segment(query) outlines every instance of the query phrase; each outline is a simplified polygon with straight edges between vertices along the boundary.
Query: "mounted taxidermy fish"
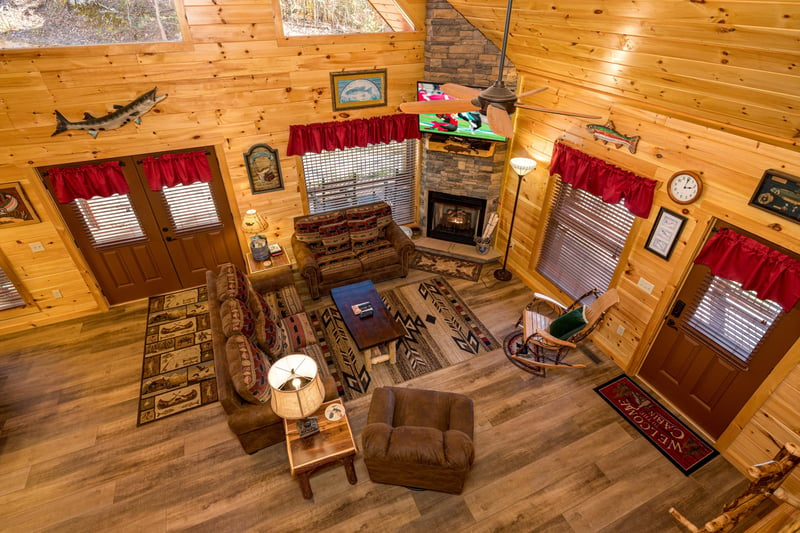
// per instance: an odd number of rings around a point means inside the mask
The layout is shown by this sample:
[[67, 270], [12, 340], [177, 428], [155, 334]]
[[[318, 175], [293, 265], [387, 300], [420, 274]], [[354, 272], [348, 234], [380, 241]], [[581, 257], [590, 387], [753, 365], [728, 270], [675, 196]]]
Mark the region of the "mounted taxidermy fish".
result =
[[85, 130], [95, 138], [100, 131], [116, 129], [132, 121], [137, 124], [141, 124], [141, 116], [150, 111], [158, 103], [168, 96], [167, 94], [157, 95], [157, 87], [143, 94], [125, 106], [114, 105], [115, 111], [100, 117], [96, 117], [86, 112], [83, 121], [73, 122], [66, 119], [60, 112], [56, 110], [57, 127], [51, 137], [68, 130]]
[[596, 139], [600, 139], [606, 144], [610, 142], [618, 146], [616, 147], [627, 146], [629, 150], [632, 154], [636, 153], [637, 146], [640, 136], [634, 136], [628, 137], [615, 130], [613, 122], [610, 119], [605, 125], [595, 124], [589, 124], [585, 127]]

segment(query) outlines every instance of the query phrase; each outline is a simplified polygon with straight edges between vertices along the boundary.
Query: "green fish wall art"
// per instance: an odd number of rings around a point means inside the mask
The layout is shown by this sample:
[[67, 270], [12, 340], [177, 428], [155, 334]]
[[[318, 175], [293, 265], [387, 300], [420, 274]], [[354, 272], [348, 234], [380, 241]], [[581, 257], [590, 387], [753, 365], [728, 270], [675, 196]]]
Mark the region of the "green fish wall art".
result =
[[153, 89], [145, 93], [126, 105], [114, 105], [114, 111], [100, 117], [96, 117], [87, 112], [84, 116], [84, 120], [73, 122], [65, 118], [58, 110], [54, 111], [57, 121], [57, 126], [51, 137], [69, 130], [85, 130], [95, 139], [100, 132], [118, 128], [132, 121], [137, 124], [141, 124], [141, 116], [150, 111], [158, 103], [168, 96], [166, 94], [158, 95], [156, 86]]
[[615, 130], [614, 123], [610, 120], [604, 125], [596, 124], [588, 124], [585, 128], [597, 139], [603, 140], [604, 144], [611, 143], [617, 145], [617, 149], [623, 146], [627, 146], [632, 155], [636, 153], [637, 146], [640, 136], [626, 136]]

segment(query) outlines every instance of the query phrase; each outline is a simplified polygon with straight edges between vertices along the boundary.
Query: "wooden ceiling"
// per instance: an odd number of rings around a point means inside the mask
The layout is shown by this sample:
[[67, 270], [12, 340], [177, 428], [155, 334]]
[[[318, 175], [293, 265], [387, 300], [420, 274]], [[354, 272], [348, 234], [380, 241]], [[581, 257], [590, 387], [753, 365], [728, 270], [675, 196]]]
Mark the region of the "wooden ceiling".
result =
[[[615, 99], [662, 114], [800, 151], [800, 1], [736, 0], [720, 2], [701, 0], [516, 0], [513, 5], [507, 56], [521, 74], [529, 73], [559, 82], [579, 85], [597, 92], [599, 100]], [[499, 47], [502, 42], [507, 0], [447, 0], [452, 6]]]

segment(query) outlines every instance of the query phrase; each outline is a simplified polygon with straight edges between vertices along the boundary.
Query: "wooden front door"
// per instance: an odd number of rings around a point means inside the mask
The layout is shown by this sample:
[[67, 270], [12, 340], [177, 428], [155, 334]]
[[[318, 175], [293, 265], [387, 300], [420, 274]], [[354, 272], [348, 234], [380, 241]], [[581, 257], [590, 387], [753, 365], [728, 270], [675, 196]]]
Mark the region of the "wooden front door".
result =
[[[210, 183], [196, 182], [187, 186], [180, 185], [155, 191], [150, 190], [141, 162], [143, 158], [163, 154], [146, 154], [135, 157], [119, 158], [130, 192], [125, 195], [117, 194], [106, 198], [78, 199], [65, 204], [57, 204], [67, 225], [110, 304], [114, 304], [205, 284], [205, 272], [229, 261], [244, 269], [244, 263], [217, 162], [212, 149], [205, 148], [213, 178]], [[47, 187], [53, 195], [53, 185], [47, 174], [48, 167], [40, 169]], [[80, 166], [92, 162], [64, 166]]]
[[694, 264], [639, 373], [640, 377], [713, 438], [718, 438], [795, 341], [800, 323], [800, 311], [797, 306], [789, 313], [784, 312], [777, 303], [758, 299], [752, 292], [741, 290], [739, 284], [712, 275], [707, 266]]

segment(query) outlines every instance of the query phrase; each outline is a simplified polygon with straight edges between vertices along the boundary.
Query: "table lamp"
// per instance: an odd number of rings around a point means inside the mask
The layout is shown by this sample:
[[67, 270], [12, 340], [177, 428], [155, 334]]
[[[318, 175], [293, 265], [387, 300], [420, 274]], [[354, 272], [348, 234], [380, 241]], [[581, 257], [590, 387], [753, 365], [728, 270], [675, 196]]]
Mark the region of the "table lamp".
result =
[[297, 420], [297, 426], [301, 439], [318, 432], [319, 428], [315, 417], [308, 418], [323, 404], [325, 391], [315, 361], [306, 355], [302, 354], [289, 354], [277, 360], [270, 368], [268, 375], [268, 382], [271, 388], [271, 405], [274, 412], [280, 417], [290, 420]]
[[242, 223], [242, 230], [244, 234], [250, 237], [249, 244], [254, 261], [267, 261], [270, 257], [270, 253], [267, 238], [262, 234], [268, 227], [266, 220], [253, 209], [248, 209], [244, 215]]

